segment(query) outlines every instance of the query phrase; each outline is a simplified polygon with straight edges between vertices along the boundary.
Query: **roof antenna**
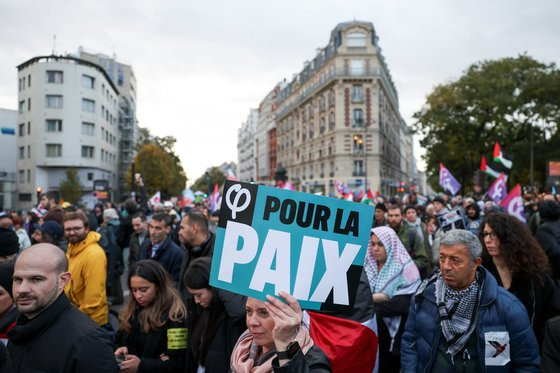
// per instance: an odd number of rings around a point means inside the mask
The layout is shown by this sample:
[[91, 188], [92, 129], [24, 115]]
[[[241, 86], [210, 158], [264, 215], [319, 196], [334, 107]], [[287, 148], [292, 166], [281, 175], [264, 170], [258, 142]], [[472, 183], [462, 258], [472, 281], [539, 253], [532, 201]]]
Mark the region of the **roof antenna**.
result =
[[53, 46], [52, 53], [53, 57], [55, 55], [56, 45], [56, 36], [54, 33], [53, 38]]

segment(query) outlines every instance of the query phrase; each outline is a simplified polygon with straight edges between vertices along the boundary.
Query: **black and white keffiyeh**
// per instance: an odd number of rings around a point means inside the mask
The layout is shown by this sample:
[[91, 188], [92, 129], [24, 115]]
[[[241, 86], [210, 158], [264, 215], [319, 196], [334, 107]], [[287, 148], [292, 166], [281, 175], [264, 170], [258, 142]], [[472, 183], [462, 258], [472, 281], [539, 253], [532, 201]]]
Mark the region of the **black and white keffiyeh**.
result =
[[449, 346], [447, 352], [450, 355], [452, 363], [455, 354], [463, 349], [469, 340], [476, 326], [476, 322], [481, 295], [482, 279], [478, 271], [475, 280], [469, 287], [463, 290], [453, 290], [446, 285], [440, 273], [435, 284], [435, 291], [436, 301], [439, 311], [442, 332]]

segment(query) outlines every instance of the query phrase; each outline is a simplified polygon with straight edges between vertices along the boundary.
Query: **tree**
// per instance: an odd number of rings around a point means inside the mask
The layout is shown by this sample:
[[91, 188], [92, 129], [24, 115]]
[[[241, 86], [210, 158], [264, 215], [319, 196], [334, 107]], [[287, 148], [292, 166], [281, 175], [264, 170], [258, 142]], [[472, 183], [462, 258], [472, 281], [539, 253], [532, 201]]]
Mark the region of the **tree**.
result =
[[[179, 160], [175, 155], [168, 152], [161, 147], [153, 143], [147, 143], [141, 146], [134, 160], [135, 172], [141, 173], [148, 192], [150, 194], [160, 191], [163, 198], [179, 195], [185, 187], [187, 179]], [[130, 169], [127, 173], [127, 179], [129, 186], [132, 182]]]
[[78, 178], [76, 168], [71, 167], [66, 170], [66, 179], [61, 181], [59, 185], [59, 188], [62, 198], [66, 201], [72, 204], [78, 203], [81, 198], [83, 194], [82, 187]]
[[526, 55], [516, 57], [475, 63], [456, 81], [437, 86], [429, 96], [423, 108], [414, 114], [414, 130], [421, 138], [420, 143], [426, 150], [425, 158], [430, 184], [434, 187], [438, 186], [439, 162], [444, 163], [467, 191], [471, 188], [473, 172], [479, 168], [481, 154], [491, 159], [494, 142], [499, 142], [505, 154], [513, 158], [513, 167], [510, 175], [511, 185], [517, 183], [530, 184], [530, 140], [532, 131], [533, 137], [535, 180], [541, 183], [545, 180], [545, 161], [558, 155], [560, 144], [558, 127], [560, 122], [560, 73], [554, 64], [547, 65], [539, 62]]
[[[226, 177], [222, 171], [219, 167], [212, 167], [209, 172], [210, 182], [210, 191], [212, 192], [215, 184], [218, 184], [220, 186], [224, 184]], [[195, 191], [199, 190], [205, 193], [207, 193], [209, 189], [208, 186], [206, 174], [201, 175], [194, 183], [191, 188], [191, 189]]]

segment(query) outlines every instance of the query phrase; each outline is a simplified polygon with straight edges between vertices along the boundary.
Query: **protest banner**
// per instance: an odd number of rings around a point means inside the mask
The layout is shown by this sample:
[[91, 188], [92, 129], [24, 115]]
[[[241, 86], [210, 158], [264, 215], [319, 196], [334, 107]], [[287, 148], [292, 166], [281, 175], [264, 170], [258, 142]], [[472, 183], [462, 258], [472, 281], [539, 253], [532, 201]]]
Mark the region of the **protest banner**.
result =
[[369, 240], [374, 208], [367, 205], [283, 189], [231, 181], [225, 181], [220, 217], [216, 234], [210, 281], [212, 286], [264, 300], [267, 294], [276, 294], [282, 289], [297, 298], [303, 308], [314, 310], [338, 310], [353, 306]]
[[465, 229], [466, 225], [466, 220], [463, 208], [457, 207], [444, 214], [437, 216], [438, 220], [439, 226], [442, 230], [444, 232], [454, 229]]

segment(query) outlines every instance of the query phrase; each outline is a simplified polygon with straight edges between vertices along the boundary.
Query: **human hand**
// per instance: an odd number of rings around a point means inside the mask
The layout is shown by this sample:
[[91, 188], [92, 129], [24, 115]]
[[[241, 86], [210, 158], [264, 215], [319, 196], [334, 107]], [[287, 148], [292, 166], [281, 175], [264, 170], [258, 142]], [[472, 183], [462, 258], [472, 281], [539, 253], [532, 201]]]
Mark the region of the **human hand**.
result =
[[283, 291], [279, 291], [279, 296], [286, 300], [287, 304], [276, 298], [270, 295], [267, 295], [267, 302], [265, 302], [265, 306], [270, 315], [273, 319], [275, 323], [272, 333], [275, 345], [278, 351], [282, 351], [286, 350], [287, 345], [295, 339], [299, 331], [301, 325], [303, 312], [296, 298]]
[[128, 348], [125, 346], [124, 346], [117, 348], [117, 350], [113, 353], [116, 355], [127, 355], [128, 353]]
[[138, 369], [140, 363], [140, 359], [138, 356], [134, 355], [126, 355], [126, 360], [122, 362], [120, 368], [120, 372], [127, 373], [136, 373]]
[[159, 359], [163, 361], [167, 361], [169, 360], [169, 356], [168, 356], [163, 353], [161, 354], [160, 354], [159, 358], [161, 358]]
[[374, 293], [373, 295], [373, 299], [374, 303], [379, 303], [387, 301], [390, 299], [389, 296], [383, 293]]

